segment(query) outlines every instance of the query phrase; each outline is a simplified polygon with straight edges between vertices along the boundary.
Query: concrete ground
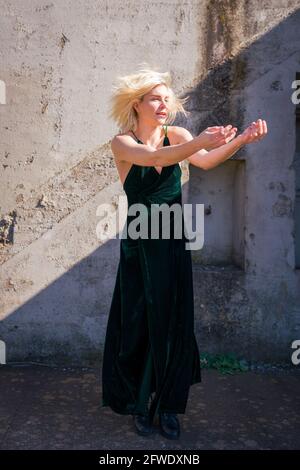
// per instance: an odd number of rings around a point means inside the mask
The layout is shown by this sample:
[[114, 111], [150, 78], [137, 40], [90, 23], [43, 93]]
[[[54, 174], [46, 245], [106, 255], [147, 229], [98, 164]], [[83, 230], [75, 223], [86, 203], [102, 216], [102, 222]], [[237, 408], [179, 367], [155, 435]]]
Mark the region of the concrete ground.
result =
[[145, 450], [160, 449], [188, 450], [215, 449], [300, 449], [300, 374], [298, 369], [284, 370], [277, 369], [260, 372], [254, 371], [231, 375], [223, 375], [214, 370], [202, 369], [202, 383], [191, 386], [186, 413], [178, 415], [181, 425], [181, 438], [174, 442], [160, 435], [157, 423], [155, 433], [150, 437], [141, 437], [135, 433], [131, 415], [117, 415], [109, 408], [101, 408], [101, 368], [52, 367], [43, 365], [0, 365], [0, 449], [89, 449], [106, 450], [119, 449], [124, 450], [141, 449]]

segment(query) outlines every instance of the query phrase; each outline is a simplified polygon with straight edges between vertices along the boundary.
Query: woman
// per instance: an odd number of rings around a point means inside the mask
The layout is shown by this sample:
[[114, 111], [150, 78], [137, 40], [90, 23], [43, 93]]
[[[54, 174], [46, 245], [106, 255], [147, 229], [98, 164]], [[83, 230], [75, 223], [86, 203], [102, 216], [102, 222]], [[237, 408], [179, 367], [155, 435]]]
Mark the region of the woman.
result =
[[[164, 238], [159, 226], [157, 238], [149, 236], [149, 227], [154, 219], [152, 209], [163, 204], [170, 209], [174, 204], [182, 208], [181, 179], [180, 162], [186, 159], [194, 165], [204, 170], [212, 169], [228, 159], [244, 145], [262, 139], [267, 132], [266, 123], [260, 119], [252, 124], [241, 134], [236, 136], [237, 128], [230, 125], [210, 127], [194, 138], [186, 128], [171, 125], [179, 111], [187, 115], [183, 105], [185, 99], [177, 98], [172, 89], [170, 74], [143, 68], [136, 73], [120, 78], [113, 95], [110, 115], [119, 125], [121, 132], [112, 139], [111, 146], [121, 181], [128, 200], [127, 231], [135, 217], [129, 213], [134, 204], [138, 204], [145, 209], [138, 225], [132, 225], [136, 229], [135, 234], [126, 232], [126, 238], [121, 239], [118, 271], [109, 314], [104, 349], [102, 376], [102, 406], [109, 406], [118, 414], [132, 414], [136, 431], [141, 435], [152, 434], [154, 418], [158, 415], [161, 433], [168, 438], [177, 440], [181, 432], [177, 414], [185, 412], [190, 386], [201, 381], [200, 356], [194, 333], [194, 307], [191, 253], [186, 248], [187, 239], [183, 233], [180, 239], [174, 235], [177, 222], [173, 213], [168, 215], [169, 238]], [[182, 212], [179, 220], [183, 222]]]

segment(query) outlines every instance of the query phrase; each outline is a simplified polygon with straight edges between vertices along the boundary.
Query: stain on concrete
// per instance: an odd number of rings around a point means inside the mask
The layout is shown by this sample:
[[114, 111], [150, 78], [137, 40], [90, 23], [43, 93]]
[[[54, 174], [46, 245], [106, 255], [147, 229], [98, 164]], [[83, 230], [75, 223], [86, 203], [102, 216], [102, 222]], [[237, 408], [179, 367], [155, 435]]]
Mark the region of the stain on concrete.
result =
[[270, 182], [268, 187], [269, 187], [270, 190], [276, 190], [281, 192], [285, 192], [286, 190], [286, 188], [283, 182], [279, 181], [274, 181], [276, 182], [271, 181], [273, 182]]
[[60, 54], [61, 54], [67, 42], [70, 42], [70, 40], [66, 37], [64, 33], [62, 33], [59, 43], [60, 47]]
[[291, 198], [288, 197], [284, 194], [279, 194], [278, 197], [277, 201], [273, 204], [272, 208], [272, 212], [273, 216], [278, 217], [292, 217], [293, 213], [293, 204]]
[[272, 90], [277, 91], [281, 91], [283, 90], [283, 86], [280, 80], [273, 80], [275, 81], [271, 82], [270, 87]]
[[17, 216], [17, 212], [18, 211], [14, 210], [8, 214], [3, 217], [0, 221], [0, 246], [11, 245], [14, 243], [14, 231], [17, 223], [16, 220]]

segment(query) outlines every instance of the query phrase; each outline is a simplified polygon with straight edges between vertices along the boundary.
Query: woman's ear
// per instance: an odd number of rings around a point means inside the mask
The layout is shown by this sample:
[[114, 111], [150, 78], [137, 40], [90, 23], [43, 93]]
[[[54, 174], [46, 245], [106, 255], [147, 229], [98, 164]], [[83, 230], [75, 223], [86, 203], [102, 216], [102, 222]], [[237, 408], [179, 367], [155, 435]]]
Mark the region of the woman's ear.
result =
[[137, 114], [137, 104], [135, 101], [133, 104], [133, 108], [136, 112]]
[[137, 114], [138, 114], [138, 107], [139, 103], [143, 101], [143, 96], [140, 98], [136, 98], [134, 102], [133, 106]]

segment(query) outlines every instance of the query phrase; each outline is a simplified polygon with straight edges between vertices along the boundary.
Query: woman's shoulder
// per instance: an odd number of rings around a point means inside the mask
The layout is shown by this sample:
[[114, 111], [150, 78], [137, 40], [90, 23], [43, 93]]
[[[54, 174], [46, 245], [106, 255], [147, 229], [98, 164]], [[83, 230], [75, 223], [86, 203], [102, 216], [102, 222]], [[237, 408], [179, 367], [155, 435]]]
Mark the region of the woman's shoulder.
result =
[[168, 130], [167, 132], [170, 137], [170, 140], [171, 138], [174, 145], [186, 142], [193, 139], [194, 138], [192, 134], [186, 128], [179, 126], [168, 126]]
[[132, 132], [130, 131], [126, 132], [120, 132], [114, 135], [112, 139], [120, 138], [121, 136], [121, 138], [124, 137], [132, 137]]

